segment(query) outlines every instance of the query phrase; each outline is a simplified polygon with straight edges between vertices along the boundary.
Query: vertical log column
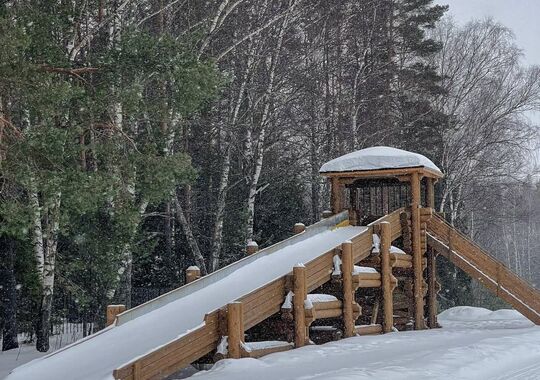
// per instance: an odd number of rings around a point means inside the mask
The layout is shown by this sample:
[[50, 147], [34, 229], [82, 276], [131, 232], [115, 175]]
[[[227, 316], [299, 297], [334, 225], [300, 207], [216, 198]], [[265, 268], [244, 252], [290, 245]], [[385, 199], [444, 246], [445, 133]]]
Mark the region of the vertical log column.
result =
[[439, 327], [437, 320], [438, 307], [437, 298], [437, 294], [439, 289], [439, 285], [436, 278], [436, 254], [431, 247], [428, 247], [427, 254], [427, 266], [428, 288], [428, 296], [427, 300], [428, 308], [428, 324], [430, 328], [435, 328]]
[[420, 187], [420, 178], [419, 173], [416, 172], [411, 174], [410, 180], [411, 186], [411, 194], [412, 198], [411, 207], [411, 224], [413, 256], [414, 284], [415, 321], [415, 329], [420, 330], [425, 328], [424, 317], [424, 306], [423, 283], [423, 275], [422, 258], [423, 258], [421, 242], [420, 200], [421, 202]]
[[338, 177], [332, 177], [331, 180], [331, 205], [332, 211], [334, 215], [337, 214], [342, 211], [342, 200], [341, 198], [342, 194], [342, 190], [341, 185]]
[[186, 283], [190, 283], [200, 278], [201, 277], [201, 273], [200, 269], [196, 266], [191, 266], [186, 269]]
[[435, 208], [435, 197], [434, 188], [435, 180], [432, 178], [426, 178], [427, 191], [426, 198], [427, 207], [429, 207], [433, 209]]
[[294, 285], [293, 290], [294, 295], [293, 300], [295, 331], [295, 346], [296, 348], [304, 346], [308, 337], [307, 332], [305, 313], [305, 305], [304, 303], [307, 297], [306, 276], [306, 268], [302, 265], [298, 265], [293, 268]]
[[117, 316], [119, 314], [125, 311], [126, 310], [126, 306], [122, 304], [118, 305], [109, 305], [107, 306], [106, 315], [106, 326], [108, 326], [114, 323]]
[[241, 350], [244, 339], [243, 307], [242, 302], [233, 302], [228, 304], [227, 309], [227, 318], [228, 340], [228, 350], [229, 358], [233, 358], [236, 359], [241, 358]]
[[392, 268], [390, 262], [391, 232], [391, 225], [387, 222], [383, 222], [379, 224], [380, 238], [381, 271], [383, 299], [383, 312], [384, 316], [383, 321], [383, 332], [387, 333], [392, 331], [394, 326], [393, 313], [393, 290], [395, 282], [392, 279]]
[[345, 337], [351, 337], [355, 335], [355, 323], [353, 315], [353, 304], [355, 301], [352, 279], [353, 266], [352, 243], [351, 241], [347, 241], [342, 244], [342, 253], [341, 258], [342, 262], [341, 266], [343, 287], [343, 320]]
[[[427, 249], [427, 268], [428, 290], [427, 300], [428, 318], [428, 324], [430, 328], [434, 328], [438, 327], [437, 316], [438, 308], [437, 299], [437, 295], [439, 287], [436, 276], [436, 253], [430, 248]], [[434, 210], [435, 207], [435, 195], [434, 188], [435, 180], [432, 178], [426, 178], [427, 192], [427, 206]]]

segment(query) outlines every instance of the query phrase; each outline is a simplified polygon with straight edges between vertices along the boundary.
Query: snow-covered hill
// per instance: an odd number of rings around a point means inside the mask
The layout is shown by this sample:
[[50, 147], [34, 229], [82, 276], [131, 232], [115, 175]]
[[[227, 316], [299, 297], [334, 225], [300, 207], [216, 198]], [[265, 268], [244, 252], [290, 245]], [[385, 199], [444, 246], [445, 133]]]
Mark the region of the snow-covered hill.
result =
[[[222, 360], [210, 370], [196, 374], [194, 380], [349, 380], [377, 379], [392, 380], [425, 380], [429, 379], [488, 380], [540, 380], [540, 329], [514, 310], [491, 311], [486, 309], [469, 307], [456, 307], [440, 313], [439, 321], [444, 328], [417, 332], [404, 332], [351, 338], [319, 346], [309, 346], [299, 349], [271, 355], [260, 359]], [[9, 370], [35, 357], [34, 350], [25, 346], [21, 352], [0, 353], [0, 374], [8, 375]]]
[[417, 332], [404, 332], [375, 336], [355, 337], [319, 346], [309, 346], [296, 350], [270, 355], [261, 359], [222, 360], [209, 371], [197, 373], [193, 380], [246, 380], [250, 379], [265, 380], [355, 380], [368, 379], [403, 380], [446, 379], [535, 380], [540, 379], [540, 327], [536, 327], [529, 321], [513, 310], [501, 310], [493, 312], [483, 308], [457, 307], [441, 313], [439, 321], [444, 328]]

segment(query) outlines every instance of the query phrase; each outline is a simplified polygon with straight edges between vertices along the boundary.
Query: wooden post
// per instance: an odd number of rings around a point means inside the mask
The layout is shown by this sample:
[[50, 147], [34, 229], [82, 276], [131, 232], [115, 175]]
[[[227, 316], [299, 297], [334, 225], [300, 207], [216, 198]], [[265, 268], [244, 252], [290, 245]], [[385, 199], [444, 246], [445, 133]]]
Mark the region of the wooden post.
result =
[[342, 209], [342, 202], [341, 197], [342, 193], [341, 189], [341, 185], [338, 177], [332, 177], [331, 180], [331, 206], [333, 214], [338, 214]]
[[125, 311], [126, 310], [126, 306], [121, 304], [119, 305], [108, 305], [106, 311], [106, 326], [108, 326], [114, 323], [117, 316], [119, 314]]
[[237, 359], [241, 358], [241, 349], [244, 338], [243, 308], [242, 302], [232, 302], [227, 305], [227, 318], [228, 340], [228, 350], [229, 358]]
[[201, 277], [201, 273], [200, 269], [196, 266], [191, 266], [186, 269], [186, 274], [185, 272], [186, 278], [186, 284], [190, 283], [200, 278]]
[[437, 296], [438, 286], [436, 278], [436, 255], [432, 248], [428, 248], [427, 253], [427, 267], [428, 289], [427, 306], [428, 304], [428, 324], [430, 328], [438, 328], [437, 316], [438, 308], [437, 300]]
[[133, 363], [133, 380], [140, 380], [142, 379], [141, 368], [141, 362], [142, 361], [138, 360]]
[[427, 207], [429, 207], [433, 209], [435, 208], [435, 199], [434, 186], [435, 182], [433, 178], [432, 178], [427, 177], [426, 180], [427, 192], [426, 203]]
[[422, 262], [423, 256], [421, 244], [421, 232], [420, 209], [421, 196], [420, 193], [420, 178], [418, 172], [413, 172], [410, 177], [412, 202], [411, 203], [411, 223], [412, 237], [413, 259], [414, 281], [414, 293], [415, 315], [415, 329], [420, 330], [425, 328], [424, 315], [424, 302], [422, 285], [423, 283], [423, 271]]
[[307, 336], [307, 331], [305, 313], [305, 307], [304, 303], [307, 297], [306, 276], [306, 268], [302, 265], [298, 265], [293, 268], [294, 285], [293, 290], [294, 295], [293, 300], [295, 331], [295, 346], [296, 348], [304, 346], [306, 344]]
[[303, 223], [296, 223], [293, 228], [293, 232], [294, 234], [298, 234], [304, 232], [306, 227]]
[[252, 240], [247, 244], [246, 251], [247, 255], [251, 255], [257, 252], [258, 252], [259, 248], [257, 243], [256, 242]]
[[326, 210], [322, 212], [322, 218], [325, 219], [331, 217], [333, 214], [331, 210]]
[[351, 337], [355, 335], [355, 322], [353, 316], [353, 304], [355, 300], [352, 281], [353, 264], [352, 245], [352, 241], [347, 241], [342, 244], [342, 251], [341, 258], [342, 262], [341, 266], [343, 287], [343, 320], [345, 337]]
[[391, 225], [387, 222], [383, 222], [379, 224], [380, 238], [381, 271], [381, 280], [383, 296], [383, 332], [386, 333], [393, 331], [393, 293], [392, 270], [390, 262], [391, 232]]

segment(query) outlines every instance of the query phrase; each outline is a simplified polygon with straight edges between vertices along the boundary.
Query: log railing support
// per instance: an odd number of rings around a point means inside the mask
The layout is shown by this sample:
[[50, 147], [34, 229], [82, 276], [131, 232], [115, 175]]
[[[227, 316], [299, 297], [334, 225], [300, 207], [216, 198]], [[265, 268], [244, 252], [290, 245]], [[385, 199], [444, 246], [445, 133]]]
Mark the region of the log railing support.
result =
[[341, 266], [343, 287], [343, 320], [345, 337], [351, 337], [355, 335], [355, 323], [353, 315], [353, 304], [355, 300], [352, 279], [353, 266], [352, 243], [351, 241], [347, 241], [342, 244], [342, 251], [341, 258], [342, 262]]
[[253, 241], [249, 241], [246, 247], [246, 253], [247, 255], [251, 255], [257, 252], [258, 252], [259, 248], [258, 244], [255, 241], [251, 240]]
[[333, 214], [331, 210], [324, 210], [322, 213], [322, 218], [325, 219], [331, 217]]
[[306, 268], [302, 265], [298, 265], [293, 268], [293, 276], [294, 280], [293, 291], [294, 295], [293, 300], [295, 330], [295, 347], [297, 348], [305, 345], [308, 338], [305, 314], [305, 301], [307, 297], [306, 274]]
[[422, 263], [423, 255], [421, 243], [421, 232], [420, 209], [421, 196], [420, 193], [420, 177], [418, 172], [412, 173], [410, 178], [411, 188], [411, 223], [412, 237], [413, 259], [414, 283], [415, 325], [415, 329], [420, 330], [425, 328], [424, 315], [424, 302], [422, 285], [423, 283], [423, 268]]
[[201, 273], [200, 269], [196, 266], [191, 266], [186, 269], [186, 274], [185, 272], [186, 278], [186, 284], [190, 283], [200, 278], [201, 277]]
[[243, 307], [242, 302], [233, 302], [228, 304], [227, 309], [227, 319], [228, 341], [228, 352], [229, 358], [233, 358], [236, 359], [241, 358], [242, 346], [244, 339]]
[[106, 315], [106, 326], [108, 326], [114, 323], [117, 316], [119, 314], [125, 311], [126, 310], [126, 306], [122, 304], [118, 305], [109, 305], [107, 306]]
[[306, 227], [305, 224], [301, 223], [296, 223], [293, 227], [293, 232], [294, 234], [298, 234], [304, 232]]
[[392, 331], [394, 326], [393, 313], [393, 290], [395, 282], [393, 281], [392, 268], [390, 262], [391, 232], [391, 225], [387, 222], [383, 222], [379, 224], [380, 238], [381, 271], [381, 278], [383, 297], [383, 332], [387, 333]]

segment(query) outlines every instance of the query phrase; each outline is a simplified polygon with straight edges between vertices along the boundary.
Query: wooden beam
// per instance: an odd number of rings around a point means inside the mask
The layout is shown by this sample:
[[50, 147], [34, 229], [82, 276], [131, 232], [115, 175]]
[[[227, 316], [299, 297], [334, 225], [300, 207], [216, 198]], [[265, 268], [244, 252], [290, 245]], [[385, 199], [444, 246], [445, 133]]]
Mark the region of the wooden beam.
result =
[[304, 303], [307, 297], [306, 276], [306, 268], [302, 265], [298, 265], [293, 268], [294, 285], [293, 290], [294, 295], [293, 300], [295, 331], [295, 347], [297, 348], [305, 345], [308, 337], [307, 332], [305, 313], [305, 307]]
[[243, 304], [240, 302], [233, 302], [228, 304], [227, 309], [227, 317], [228, 339], [228, 349], [229, 357], [232, 358], [237, 359], [241, 358], [242, 350], [242, 344], [244, 340], [243, 308]]
[[115, 321], [117, 315], [125, 311], [126, 310], [126, 306], [122, 304], [118, 305], [108, 305], [106, 311], [106, 326], [112, 325]]
[[413, 172], [411, 175], [411, 224], [413, 256], [414, 284], [415, 323], [415, 329], [420, 330], [425, 328], [424, 315], [424, 304], [422, 284], [423, 282], [423, 271], [422, 260], [423, 256], [421, 242], [420, 201], [421, 203], [420, 186], [420, 180], [419, 173]]
[[351, 337], [355, 335], [355, 322], [353, 316], [353, 304], [355, 300], [352, 279], [353, 266], [352, 243], [351, 241], [347, 241], [342, 244], [341, 265], [343, 288], [343, 320], [345, 337]]
[[427, 304], [428, 308], [428, 324], [430, 328], [438, 328], [437, 316], [438, 310], [437, 299], [438, 285], [436, 277], [436, 254], [432, 248], [428, 248], [427, 253], [427, 268], [428, 290]]
[[379, 224], [380, 238], [381, 271], [383, 299], [383, 332], [387, 333], [393, 331], [393, 290], [392, 271], [390, 263], [391, 231], [391, 225], [387, 222], [383, 222]]
[[325, 172], [320, 175], [331, 178], [335, 177], [348, 178], [373, 178], [396, 177], [402, 177], [406, 179], [405, 177], [409, 177], [411, 173], [420, 173], [424, 177], [428, 177], [436, 179], [443, 178], [442, 174], [426, 167], [419, 166], [417, 167], [403, 168], [383, 169], [352, 171]]

